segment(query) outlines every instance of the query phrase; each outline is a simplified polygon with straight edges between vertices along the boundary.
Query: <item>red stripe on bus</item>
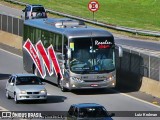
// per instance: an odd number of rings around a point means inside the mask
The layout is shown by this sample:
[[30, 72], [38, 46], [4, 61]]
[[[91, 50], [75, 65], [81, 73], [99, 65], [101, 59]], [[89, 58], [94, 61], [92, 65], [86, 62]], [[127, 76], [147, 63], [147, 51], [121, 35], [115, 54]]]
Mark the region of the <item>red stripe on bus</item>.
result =
[[41, 62], [35, 48], [34, 47], [30, 40], [28, 39], [23, 46], [23, 48], [25, 48], [30, 55], [34, 63], [38, 69], [38, 70], [43, 78], [44, 78], [45, 75], [44, 74], [42, 69]]
[[48, 48], [48, 53], [50, 56], [53, 63], [54, 68], [57, 75], [57, 77], [59, 72], [61, 79], [63, 77], [61, 72], [60, 67], [58, 63], [58, 61], [56, 57], [55, 52], [52, 45], [49, 47]]
[[48, 56], [46, 51], [41, 41], [39, 41], [36, 45], [36, 47], [44, 61], [45, 64], [48, 71], [49, 75], [52, 75], [53, 74], [51, 68], [50, 59], [49, 61], [49, 56]]

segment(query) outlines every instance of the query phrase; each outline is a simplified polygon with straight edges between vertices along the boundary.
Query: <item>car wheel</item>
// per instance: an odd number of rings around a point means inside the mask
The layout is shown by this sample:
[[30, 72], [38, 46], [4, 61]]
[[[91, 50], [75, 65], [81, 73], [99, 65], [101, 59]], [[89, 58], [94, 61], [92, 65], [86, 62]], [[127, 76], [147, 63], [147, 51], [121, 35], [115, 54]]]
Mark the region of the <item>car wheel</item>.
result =
[[61, 80], [59, 80], [59, 85], [62, 92], [66, 92], [67, 90], [63, 85], [63, 81]]
[[11, 99], [11, 95], [10, 97], [8, 90], [6, 90], [6, 95], [7, 99]]
[[19, 102], [17, 99], [17, 94], [15, 92], [14, 96], [14, 100], [17, 105]]

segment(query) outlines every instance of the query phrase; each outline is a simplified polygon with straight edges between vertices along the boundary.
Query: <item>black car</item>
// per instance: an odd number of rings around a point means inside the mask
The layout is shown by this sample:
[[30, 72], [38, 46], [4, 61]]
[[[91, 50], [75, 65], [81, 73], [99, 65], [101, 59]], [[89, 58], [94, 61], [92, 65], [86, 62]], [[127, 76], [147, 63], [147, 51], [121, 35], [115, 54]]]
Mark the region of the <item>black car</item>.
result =
[[81, 103], [79, 104], [75, 104], [71, 105], [71, 106], [68, 112], [67, 119], [70, 120], [114, 120], [111, 117], [115, 115], [114, 113], [109, 114], [105, 108], [103, 106], [96, 103]]

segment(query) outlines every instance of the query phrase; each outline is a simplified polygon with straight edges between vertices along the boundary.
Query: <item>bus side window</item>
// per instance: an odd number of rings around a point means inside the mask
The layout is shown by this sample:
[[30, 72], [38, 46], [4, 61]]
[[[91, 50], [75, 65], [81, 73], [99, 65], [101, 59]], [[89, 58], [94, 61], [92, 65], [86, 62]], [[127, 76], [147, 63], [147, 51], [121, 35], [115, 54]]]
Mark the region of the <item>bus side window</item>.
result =
[[62, 52], [62, 35], [56, 35], [56, 46], [55, 50], [59, 52]]
[[41, 30], [40, 29], [36, 29], [36, 34], [35, 36], [36, 38], [35, 37], [36, 41], [37, 43], [40, 39], [41, 41]]
[[64, 37], [64, 46], [63, 47], [64, 59], [67, 59], [67, 52], [68, 42], [67, 37]]
[[56, 35], [56, 37], [55, 42], [56, 40], [55, 46], [55, 50], [58, 51], [58, 44], [59, 38], [58, 37], [60, 36]]
[[53, 39], [52, 43], [54, 50], [56, 47], [56, 34], [53, 34]]
[[47, 48], [49, 45], [49, 32], [45, 31], [42, 31], [41, 34], [41, 40], [45, 48]]
[[62, 52], [62, 37], [63, 36], [59, 35], [59, 39], [58, 50], [60, 52]]
[[29, 27], [30, 31], [30, 39], [33, 43], [34, 45], [36, 42], [36, 41], [35, 38], [36, 40], [35, 35], [35, 28], [33, 27]]

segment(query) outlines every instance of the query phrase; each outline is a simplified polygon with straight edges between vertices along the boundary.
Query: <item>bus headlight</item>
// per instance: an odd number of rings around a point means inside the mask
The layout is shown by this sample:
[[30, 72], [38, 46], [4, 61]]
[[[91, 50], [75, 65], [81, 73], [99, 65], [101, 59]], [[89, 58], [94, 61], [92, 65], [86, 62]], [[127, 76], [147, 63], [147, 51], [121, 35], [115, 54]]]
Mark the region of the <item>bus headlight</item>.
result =
[[108, 76], [106, 80], [112, 81], [111, 80], [115, 79], [115, 75], [110, 75], [112, 76]]
[[79, 78], [75, 77], [70, 77], [70, 79], [76, 82], [81, 83], [84, 81]]

